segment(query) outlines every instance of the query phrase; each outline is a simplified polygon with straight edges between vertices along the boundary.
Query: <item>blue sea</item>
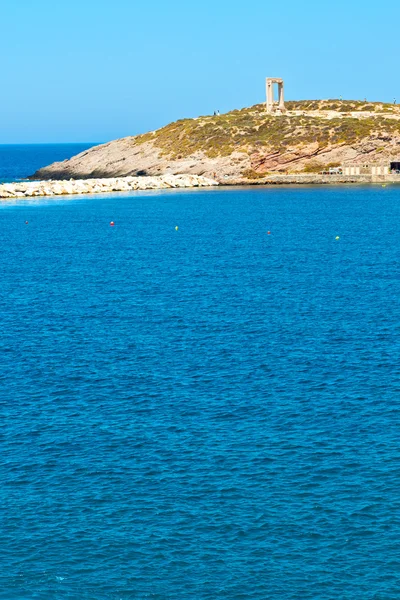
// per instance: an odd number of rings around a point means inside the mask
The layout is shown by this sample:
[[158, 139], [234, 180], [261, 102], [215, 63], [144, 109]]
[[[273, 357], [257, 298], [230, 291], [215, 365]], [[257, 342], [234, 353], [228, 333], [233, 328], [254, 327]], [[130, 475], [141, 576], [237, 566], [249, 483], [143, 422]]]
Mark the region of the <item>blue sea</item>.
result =
[[20, 144], [10, 145], [0, 145], [0, 183], [4, 183], [16, 181], [26, 178], [33, 174], [40, 168], [55, 162], [63, 161], [86, 150], [94, 145], [89, 143], [85, 144], [47, 144], [25, 145]]
[[266, 187], [168, 191], [1, 202], [0, 207], [1, 278], [0, 527], [0, 600], [397, 600], [400, 596], [400, 187]]

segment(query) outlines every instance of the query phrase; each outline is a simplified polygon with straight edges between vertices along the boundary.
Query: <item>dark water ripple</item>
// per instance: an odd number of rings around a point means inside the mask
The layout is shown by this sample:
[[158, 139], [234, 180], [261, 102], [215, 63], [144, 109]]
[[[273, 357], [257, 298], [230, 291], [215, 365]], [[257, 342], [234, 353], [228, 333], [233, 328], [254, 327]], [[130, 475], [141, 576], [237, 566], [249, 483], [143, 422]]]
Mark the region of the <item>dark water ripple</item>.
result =
[[400, 190], [396, 188], [297, 189], [293, 188], [178, 192], [1, 205], [0, 214], [1, 265], [0, 308], [1, 324], [0, 481], [0, 598], [6, 600], [165, 600], [169, 599], [392, 600], [400, 597], [399, 509], [400, 275]]

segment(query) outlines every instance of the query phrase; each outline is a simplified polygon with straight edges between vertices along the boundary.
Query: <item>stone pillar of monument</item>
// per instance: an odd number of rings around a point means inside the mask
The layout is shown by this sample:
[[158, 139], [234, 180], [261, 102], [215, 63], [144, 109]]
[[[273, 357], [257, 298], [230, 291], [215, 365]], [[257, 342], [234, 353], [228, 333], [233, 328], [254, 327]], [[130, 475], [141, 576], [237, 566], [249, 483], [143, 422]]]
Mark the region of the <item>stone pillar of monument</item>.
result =
[[283, 112], [285, 111], [284, 98], [284, 89], [283, 82], [278, 84], [279, 101], [279, 105], [278, 106], [282, 113]]
[[268, 113], [272, 113], [274, 108], [273, 103], [273, 87], [272, 80], [267, 78], [266, 81], [266, 108]]

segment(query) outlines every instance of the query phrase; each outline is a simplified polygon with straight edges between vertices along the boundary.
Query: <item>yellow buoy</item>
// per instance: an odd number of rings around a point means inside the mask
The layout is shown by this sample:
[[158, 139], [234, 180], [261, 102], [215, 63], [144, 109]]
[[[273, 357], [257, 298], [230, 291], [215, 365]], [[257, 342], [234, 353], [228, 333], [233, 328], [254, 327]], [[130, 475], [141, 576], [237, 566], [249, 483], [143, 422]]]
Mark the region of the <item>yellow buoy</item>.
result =
[[335, 239], [338, 240], [341, 238], [338, 236], [336, 236]]
[[179, 231], [177, 230], [179, 229], [177, 225], [175, 228], [176, 231]]

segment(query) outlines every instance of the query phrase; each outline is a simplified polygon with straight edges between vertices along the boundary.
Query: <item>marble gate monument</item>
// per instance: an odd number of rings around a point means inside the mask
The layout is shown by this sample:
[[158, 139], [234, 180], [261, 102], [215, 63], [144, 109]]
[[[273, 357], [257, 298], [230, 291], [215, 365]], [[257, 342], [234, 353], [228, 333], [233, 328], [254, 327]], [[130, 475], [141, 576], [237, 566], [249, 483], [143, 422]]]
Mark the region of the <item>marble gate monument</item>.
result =
[[[267, 113], [272, 114], [281, 114], [286, 111], [284, 103], [284, 86], [283, 79], [279, 78], [266, 78], [266, 105]], [[278, 87], [278, 101], [274, 101], [274, 91], [273, 86], [275, 83]]]

